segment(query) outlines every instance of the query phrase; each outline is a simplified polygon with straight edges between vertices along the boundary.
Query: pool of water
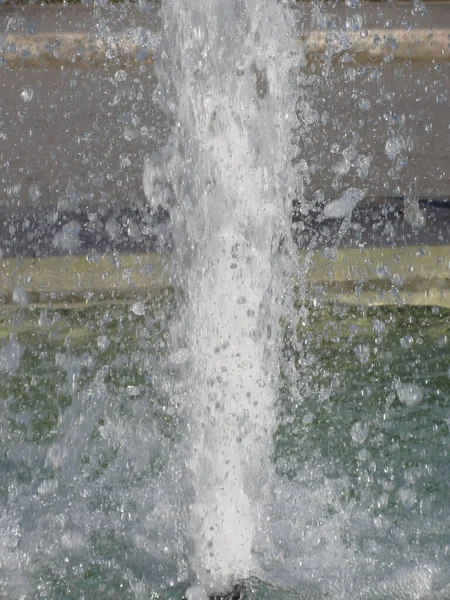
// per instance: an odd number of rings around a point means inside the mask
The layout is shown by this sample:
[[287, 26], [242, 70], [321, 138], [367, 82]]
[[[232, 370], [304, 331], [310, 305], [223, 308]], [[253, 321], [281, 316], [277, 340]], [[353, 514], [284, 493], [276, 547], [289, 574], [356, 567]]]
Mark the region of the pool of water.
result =
[[[0, 445], [0, 594], [7, 599], [181, 598], [186, 586], [189, 554], [184, 523], [187, 498], [181, 459], [186, 435], [176, 387], [182, 385], [184, 362], [171, 349], [172, 298], [168, 296], [156, 300], [72, 310], [8, 310], [1, 314], [0, 395], [2, 410]], [[448, 500], [450, 489], [450, 358], [449, 343], [450, 311], [434, 308], [351, 309], [339, 306], [316, 309], [299, 307], [295, 336], [286, 335], [278, 400], [276, 441], [272, 458], [276, 472], [267, 504], [267, 524], [254, 549], [261, 569], [241, 594], [250, 598], [440, 598], [450, 579], [450, 533]]]

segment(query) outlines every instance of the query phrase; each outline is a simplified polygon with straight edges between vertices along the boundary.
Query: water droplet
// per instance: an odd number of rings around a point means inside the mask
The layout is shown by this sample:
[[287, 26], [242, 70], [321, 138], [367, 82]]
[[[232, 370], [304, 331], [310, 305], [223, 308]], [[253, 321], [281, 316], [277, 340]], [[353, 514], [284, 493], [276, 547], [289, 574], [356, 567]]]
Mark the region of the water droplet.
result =
[[396, 390], [397, 396], [400, 402], [408, 406], [414, 406], [418, 405], [422, 402], [424, 395], [422, 388], [417, 384], [413, 382], [402, 383], [399, 380], [396, 384]]
[[97, 342], [98, 348], [102, 351], [104, 351], [109, 347], [110, 343], [108, 336], [104, 335], [102, 335], [98, 337]]
[[24, 88], [20, 95], [21, 99], [26, 103], [28, 103], [32, 101], [34, 97], [34, 90], [30, 87], [26, 87], [28, 88]]
[[52, 244], [55, 249], [62, 252], [76, 252], [81, 246], [81, 241], [79, 237], [81, 229], [80, 225], [77, 221], [73, 220], [63, 226], [61, 231], [57, 232], [53, 238]]
[[361, 364], [365, 364], [369, 361], [370, 355], [370, 347], [366, 344], [360, 344], [355, 347], [354, 351], [358, 359]]
[[385, 332], [386, 328], [384, 323], [380, 320], [376, 318], [374, 320], [373, 326], [373, 330], [376, 334], [380, 335]]
[[13, 291], [13, 302], [18, 305], [22, 306], [26, 305], [28, 301], [28, 297], [26, 291], [23, 287], [16, 287]]
[[116, 81], [122, 82], [126, 81], [127, 77], [127, 73], [123, 70], [119, 70], [115, 73], [115, 75], [114, 77]]
[[126, 390], [128, 397], [135, 397], [139, 396], [140, 392], [139, 388], [137, 386], [129, 385], [131, 386], [127, 386]]
[[411, 11], [412, 14], [416, 16], [422, 16], [426, 15], [427, 11], [427, 8], [425, 4], [426, 3], [421, 0], [413, 0], [413, 5]]
[[29, 190], [29, 197], [31, 201], [32, 202], [36, 202], [39, 198], [41, 195], [41, 191], [39, 185], [36, 183], [34, 183], [30, 185]]
[[359, 155], [356, 160], [356, 171], [359, 178], [364, 179], [368, 177], [371, 161], [371, 157], [366, 155]]
[[411, 507], [415, 504], [416, 500], [416, 491], [410, 488], [400, 488], [397, 493], [399, 499], [402, 504], [407, 507]]
[[46, 479], [40, 483], [37, 489], [39, 495], [47, 495], [52, 494], [56, 492], [58, 488], [58, 480], [54, 479]]
[[337, 199], [329, 202], [324, 209], [324, 217], [327, 219], [334, 219], [345, 218], [346, 216], [350, 216], [356, 206], [366, 195], [366, 191], [355, 188], [349, 188]]
[[407, 335], [400, 339], [400, 344], [403, 349], [409, 349], [412, 347], [414, 340], [412, 336], [408, 335]]
[[369, 432], [369, 428], [367, 424], [361, 421], [357, 421], [351, 428], [350, 433], [352, 440], [354, 444], [359, 445], [365, 441], [367, 437]]
[[394, 161], [397, 156], [406, 149], [406, 143], [403, 137], [399, 135], [392, 135], [387, 141], [385, 146], [385, 150], [387, 155], [390, 160]]
[[135, 315], [139, 316], [143, 316], [145, 313], [145, 307], [144, 302], [140, 301], [135, 303], [131, 306], [131, 310]]
[[182, 348], [172, 353], [169, 357], [168, 361], [171, 365], [177, 367], [181, 366], [185, 364], [189, 361], [191, 353], [187, 348]]
[[371, 107], [371, 103], [369, 99], [362, 97], [360, 99], [359, 97], [358, 104], [359, 108], [364, 111], [368, 111]]

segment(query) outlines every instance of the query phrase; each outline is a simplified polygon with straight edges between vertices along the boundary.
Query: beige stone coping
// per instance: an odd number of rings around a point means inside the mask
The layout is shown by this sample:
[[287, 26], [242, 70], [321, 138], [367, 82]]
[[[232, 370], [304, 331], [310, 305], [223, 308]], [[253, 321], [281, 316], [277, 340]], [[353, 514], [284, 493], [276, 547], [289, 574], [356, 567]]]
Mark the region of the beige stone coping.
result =
[[[415, 29], [411, 30], [395, 29], [373, 29], [357, 31], [326, 31], [312, 30], [304, 34], [299, 41], [304, 45], [305, 53], [310, 60], [316, 57], [338, 57], [348, 53], [359, 60], [450, 60], [450, 29]], [[9, 33], [0, 37], [0, 56], [10, 65], [48, 66], [62, 64], [91, 64], [120, 61], [124, 62], [141, 60], [151, 62], [152, 58], [152, 49], [139, 47], [131, 38], [117, 36], [107, 40], [87, 33], [66, 33], [41, 33], [33, 35], [25, 35]]]
[[80, 256], [64, 256], [26, 259], [12, 258], [0, 260], [0, 297], [5, 305], [18, 306], [25, 305], [83, 306], [91, 302], [132, 300], [149, 292], [159, 292], [170, 287], [170, 272], [171, 259], [170, 255], [148, 254], [126, 254], [128, 255]]
[[26, 35], [6, 34], [3, 39], [0, 36], [0, 56], [11, 66], [19, 65], [43, 67], [48, 66], [57, 66], [61, 64], [91, 65], [109, 63], [115, 64], [119, 62], [134, 62], [138, 60], [145, 62], [151, 62], [153, 57], [152, 51], [138, 46], [131, 38], [117, 36], [108, 40], [85, 33], [66, 33], [41, 33], [33, 35]]
[[409, 30], [399, 29], [369, 29], [355, 32], [335, 31], [337, 32], [317, 31], [306, 32], [302, 40], [307, 55], [319, 55], [332, 56], [341, 55], [345, 53], [353, 55], [361, 60], [380, 60], [384, 59], [401, 60], [450, 60], [450, 29], [413, 29]]
[[301, 253], [300, 263], [305, 271], [309, 287], [307, 294], [313, 301], [337, 301], [344, 304], [367, 305], [421, 305], [425, 306], [436, 305], [450, 308], [450, 246], [413, 246], [392, 248], [341, 249], [329, 252], [317, 251], [309, 255]]
[[[341, 302], [345, 304], [380, 305], [437, 305], [450, 308], [450, 246], [436, 246], [389, 248], [343, 249], [326, 251], [300, 252], [299, 261], [301, 274], [297, 277], [305, 284], [298, 287], [305, 290], [306, 302]], [[129, 254], [116, 256], [108, 255], [97, 257], [74, 256], [31, 259], [10, 258], [0, 260], [0, 296], [4, 308], [26, 306], [56, 306], [78, 307], [100, 302], [134, 301], [136, 298], [160, 293], [173, 287], [170, 276], [172, 259], [169, 254]]]

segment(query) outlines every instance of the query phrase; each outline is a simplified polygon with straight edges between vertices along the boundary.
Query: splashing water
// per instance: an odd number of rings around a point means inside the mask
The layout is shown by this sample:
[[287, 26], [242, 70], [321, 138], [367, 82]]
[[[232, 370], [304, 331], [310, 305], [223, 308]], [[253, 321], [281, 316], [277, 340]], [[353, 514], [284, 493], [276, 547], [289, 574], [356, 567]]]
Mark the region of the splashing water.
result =
[[183, 325], [177, 336], [179, 344], [190, 351], [189, 377], [184, 396], [189, 440], [186, 464], [194, 494], [188, 517], [191, 598], [196, 598], [195, 585], [209, 594], [226, 591], [235, 581], [255, 574], [258, 568], [253, 555], [262, 531], [263, 498], [268, 495], [280, 344], [279, 310], [284, 294], [282, 258], [289, 246], [293, 177], [289, 174], [293, 151], [291, 140], [294, 106], [289, 80], [296, 49], [289, 12], [283, 5], [268, 1], [174, 0], [163, 4], [164, 32], [159, 92], [170, 107], [175, 123], [174, 143], [169, 163], [168, 179], [173, 183], [179, 204], [174, 214], [174, 234], [178, 257], [178, 273], [187, 296]]

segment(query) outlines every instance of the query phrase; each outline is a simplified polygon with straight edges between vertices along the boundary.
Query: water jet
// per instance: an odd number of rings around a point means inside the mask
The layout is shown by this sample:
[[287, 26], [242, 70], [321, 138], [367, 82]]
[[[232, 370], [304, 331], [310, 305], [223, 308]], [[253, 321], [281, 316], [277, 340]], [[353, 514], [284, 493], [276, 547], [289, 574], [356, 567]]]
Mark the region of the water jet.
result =
[[0, 594], [8, 598], [162, 598], [216, 598], [335, 598], [344, 600], [442, 598], [448, 593], [449, 271], [449, 239], [445, 137], [445, 78], [448, 65], [444, 6], [399, 5], [329, 6], [298, 4], [295, 9], [272, 2], [229, 3], [168, 0], [161, 9], [149, 6], [82, 8], [94, 20], [86, 36], [74, 26], [64, 35], [70, 7], [62, 8], [52, 33], [27, 22], [26, 8], [8, 9], [7, 32], [1, 40], [5, 85], [1, 133], [9, 152], [2, 169], [0, 360], [0, 523]]

